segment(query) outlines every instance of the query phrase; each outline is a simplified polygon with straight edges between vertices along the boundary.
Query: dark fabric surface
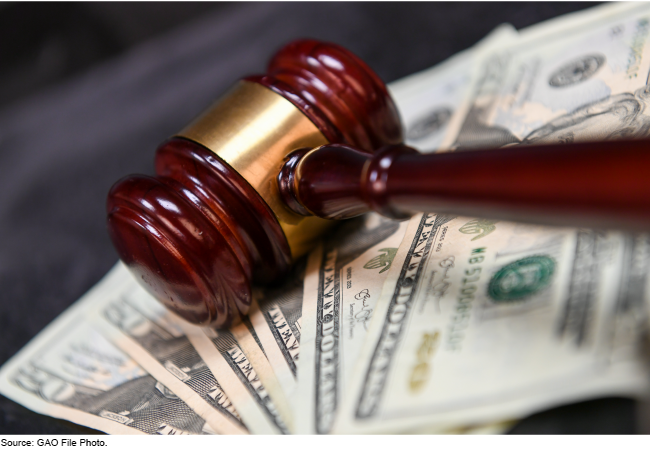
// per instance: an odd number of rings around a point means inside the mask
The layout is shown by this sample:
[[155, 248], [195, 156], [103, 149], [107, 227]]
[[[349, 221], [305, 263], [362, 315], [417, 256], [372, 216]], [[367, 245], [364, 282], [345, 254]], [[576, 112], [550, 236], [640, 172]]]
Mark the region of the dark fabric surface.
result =
[[[116, 180], [129, 173], [151, 173], [153, 153], [158, 143], [178, 130], [241, 76], [262, 72], [270, 55], [283, 44], [295, 38], [310, 37], [339, 43], [359, 55], [388, 82], [429, 67], [476, 43], [500, 23], [509, 22], [518, 28], [592, 5], [565, 3], [457, 3], [453, 4], [425, 3], [278, 3], [268, 4], [246, 3], [229, 5], [173, 31], [161, 35], [35, 93], [26, 95], [0, 106], [0, 312], [0, 364], [5, 362], [51, 321], [98, 281], [117, 260], [105, 230], [104, 202], [107, 191]], [[512, 430], [517, 433], [634, 433], [634, 402], [614, 397], [546, 411], [525, 420]], [[36, 414], [0, 396], [0, 433], [88, 433], [86, 428]]]

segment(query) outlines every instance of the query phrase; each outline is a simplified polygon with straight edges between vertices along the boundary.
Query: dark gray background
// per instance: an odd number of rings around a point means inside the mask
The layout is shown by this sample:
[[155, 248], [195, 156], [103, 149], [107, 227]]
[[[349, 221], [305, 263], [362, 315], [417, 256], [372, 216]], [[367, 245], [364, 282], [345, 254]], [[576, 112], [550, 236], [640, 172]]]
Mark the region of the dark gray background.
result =
[[[334, 42], [350, 48], [389, 82], [431, 66], [476, 43], [500, 23], [509, 22], [519, 28], [594, 5], [589, 3], [479, 3], [217, 3], [148, 3], [0, 4], [0, 239], [0, 364], [5, 362], [59, 314], [98, 281], [117, 260], [105, 230], [104, 198], [112, 183], [128, 173], [152, 173], [153, 150], [165, 138], [176, 132], [241, 76], [262, 72], [270, 55], [289, 40], [310, 37]], [[569, 405], [534, 415], [517, 424], [512, 433], [635, 433], [635, 403], [629, 399], [609, 398]], [[89, 429], [34, 413], [0, 395], [0, 433], [37, 433], [44, 434], [89, 433]]]

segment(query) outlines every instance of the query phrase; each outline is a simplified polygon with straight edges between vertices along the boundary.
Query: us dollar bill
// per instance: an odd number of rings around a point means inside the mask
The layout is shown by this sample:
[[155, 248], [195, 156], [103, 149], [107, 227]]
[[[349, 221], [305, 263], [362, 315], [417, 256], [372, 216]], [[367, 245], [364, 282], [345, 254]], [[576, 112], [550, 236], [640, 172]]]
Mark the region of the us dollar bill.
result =
[[[255, 371], [232, 335], [227, 330], [219, 331], [210, 330], [211, 340], [202, 335], [202, 329], [185, 321], [169, 311], [131, 279], [126, 281], [118, 294], [97, 306], [97, 316], [93, 321], [112, 342], [131, 354], [141, 365], [179, 395], [218, 431], [264, 433], [285, 433], [286, 429], [275, 409], [272, 401], [256, 375]], [[205, 338], [212, 348], [206, 351], [201, 341]], [[197, 350], [197, 344], [202, 347], [203, 357]]]
[[[265, 386], [272, 390], [277, 390], [278, 397], [285, 409], [283, 414], [290, 413], [289, 425], [296, 425], [290, 402], [294, 399], [297, 386], [298, 363], [300, 355], [300, 344], [302, 325], [302, 311], [303, 291], [306, 263], [306, 256], [297, 261], [285, 282], [277, 288], [258, 289], [248, 315], [248, 321], [238, 327], [233, 328], [233, 333], [246, 351], [254, 367], [264, 371], [269, 364], [273, 373], [260, 376]], [[259, 350], [263, 353], [264, 357], [259, 356]], [[258, 350], [257, 355], [251, 350]]]
[[112, 434], [211, 434], [215, 431], [180, 398], [162, 383], [141, 368], [132, 358], [112, 344], [100, 333], [86, 322], [99, 299], [125, 278], [121, 268], [115, 268], [83, 298], [62, 314], [0, 369], [0, 393], [34, 411]]
[[[236, 325], [230, 328], [230, 331], [237, 341], [240, 347], [254, 368], [261, 382], [268, 393], [283, 422], [292, 434], [295, 430], [293, 422], [293, 413], [291, 409], [290, 403], [283, 390], [270, 362], [267, 357], [260, 340], [248, 316], [242, 318], [242, 323]], [[255, 302], [253, 309], [251, 310], [256, 311], [260, 309]]]
[[442, 430], [516, 418], [557, 404], [604, 395], [639, 395], [647, 391], [649, 377], [639, 349], [639, 335], [644, 323], [644, 306], [647, 295], [647, 265], [650, 258], [647, 235], [628, 236], [621, 233], [556, 228], [432, 214], [413, 217], [387, 278], [350, 386], [352, 391], [344, 401], [334, 430], [343, 433], [394, 431], [423, 424], [436, 425]]
[[[215, 376], [221, 377], [225, 387], [242, 414], [248, 415], [247, 423], [249, 427], [255, 427], [254, 433], [279, 434], [286, 434], [290, 433], [283, 416], [273, 398], [276, 394], [269, 390], [258, 374], [258, 370], [270, 369], [268, 362], [263, 356], [255, 356], [256, 360], [255, 366], [250, 358], [251, 348], [244, 350], [231, 331], [224, 329], [202, 328], [184, 321], [180, 321], [191, 342], [204, 359]], [[271, 379], [271, 374], [267, 373], [264, 377]]]
[[[636, 355], [639, 320], [645, 317], [641, 305], [646, 293], [647, 238], [613, 233], [571, 230], [564, 232], [566, 250], [559, 255], [546, 254], [551, 259], [531, 258], [505, 269], [508, 264], [491, 263], [491, 274], [503, 265], [503, 282], [510, 286], [512, 276], [530, 276], [514, 268], [555, 270], [552, 287], [560, 294], [523, 298], [527, 304], [494, 303], [459, 307], [459, 313], [444, 309], [450, 290], [463, 291], [457, 280], [477, 277], [457, 275], [457, 252], [444, 256], [428, 254], [441, 253], [447, 230], [443, 224], [463, 222], [453, 228], [473, 237], [464, 241], [468, 247], [510, 224], [482, 219], [456, 219], [434, 216], [435, 221], [424, 223], [408, 259], [406, 249], [400, 253], [405, 275], [387, 280], [381, 307], [385, 323], [371, 327], [372, 336], [353, 381], [354, 397], [345, 401], [337, 431], [385, 430], [426, 420], [443, 430], [445, 424], [464, 424], [520, 416], [544, 406], [613, 390], [623, 393], [638, 392], [644, 380]], [[648, 82], [647, 5], [607, 5], [584, 14], [575, 15], [523, 31], [513, 44], [487, 53], [476, 74], [473, 88], [461, 121], [450, 124], [441, 148], [486, 148], [542, 142], [565, 142], [645, 135], [645, 95]], [[466, 350], [480, 350], [480, 342], [462, 341], [467, 332], [488, 338], [499, 337], [487, 329], [487, 320], [514, 317], [523, 326], [533, 323], [516, 311], [548, 304], [556, 308], [538, 328], [545, 335], [536, 337], [522, 329], [522, 345], [534, 341], [540, 344], [530, 358], [538, 358], [538, 350], [547, 351], [548, 357], [540, 356], [539, 362], [558, 375], [567, 374], [562, 386], [550, 391], [551, 377], [545, 385], [537, 371], [522, 360], [519, 372], [531, 370], [530, 376], [513, 374], [514, 385], [537, 391], [535, 380], [540, 386], [537, 396], [514, 395], [499, 406], [484, 401], [504, 390], [496, 386], [482, 396], [480, 386], [495, 386], [490, 368]], [[464, 373], [485, 375], [485, 383], [463, 383], [461, 371], [455, 390], [450, 380], [451, 359], [442, 353], [461, 348], [456, 360]], [[568, 380], [577, 365], [592, 369], [586, 387]], [[583, 361], [554, 361], [556, 350], [577, 348]], [[427, 396], [452, 395], [470, 387], [463, 410], [460, 400], [431, 399], [427, 407]], [[529, 243], [544, 242], [543, 228], [519, 225], [530, 233]], [[428, 385], [432, 375], [446, 383], [448, 387]], [[494, 301], [486, 296], [486, 277], [481, 278], [484, 301]], [[429, 235], [433, 236], [433, 250], [425, 248]], [[426, 322], [424, 316], [430, 305], [434, 312]], [[484, 358], [501, 359], [491, 351]], [[480, 254], [464, 260], [484, 260]], [[509, 341], [519, 343], [513, 332]], [[503, 349], [505, 359], [514, 355]], [[562, 267], [560, 258], [571, 261]], [[415, 239], [415, 230], [406, 235]], [[481, 319], [486, 329], [479, 329]]]
[[342, 224], [310, 255], [304, 287], [302, 310], [303, 329], [301, 335], [301, 354], [298, 387], [294, 401], [296, 429], [298, 433], [329, 433], [340, 401], [345, 395], [346, 387], [361, 348], [385, 278], [404, 235], [407, 223], [389, 220], [376, 214], [371, 214]]
[[206, 420], [217, 433], [226, 434], [237, 434], [248, 433], [248, 429], [221, 385], [195, 350], [183, 332], [163, 317], [158, 318], [146, 311], [148, 299], [152, 299], [124, 269], [123, 279], [119, 286], [103, 296], [86, 322], [92, 324], [115, 345], [130, 355], [149, 373], [180, 397], [198, 414]]
[[510, 24], [503, 24], [474, 46], [431, 68], [409, 76], [388, 85], [389, 90], [399, 110], [404, 129], [406, 143], [424, 153], [434, 152], [439, 150], [450, 129], [457, 131], [456, 124], [464, 118], [468, 106], [467, 101], [480, 64], [489, 51], [511, 44], [518, 36], [516, 30]]
[[649, 75], [650, 69], [650, 8], [647, 3], [630, 4], [609, 4], [581, 14], [539, 25], [520, 33], [520, 38], [513, 44], [489, 53], [480, 65], [464, 119], [450, 128], [444, 145], [454, 149], [487, 148], [544, 143], [564, 143], [646, 136], [650, 128], [650, 117], [647, 106], [650, 95]]

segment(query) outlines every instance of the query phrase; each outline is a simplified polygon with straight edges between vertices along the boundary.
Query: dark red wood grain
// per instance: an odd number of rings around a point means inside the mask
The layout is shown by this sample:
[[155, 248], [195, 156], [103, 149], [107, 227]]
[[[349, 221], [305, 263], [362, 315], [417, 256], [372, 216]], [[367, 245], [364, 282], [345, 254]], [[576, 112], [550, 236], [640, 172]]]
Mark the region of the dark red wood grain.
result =
[[156, 156], [157, 177], [133, 176], [121, 180], [111, 190], [107, 204], [109, 233], [121, 258], [137, 278], [155, 297], [177, 313], [192, 322], [220, 326], [227, 326], [248, 310], [251, 302], [251, 281], [267, 283], [283, 275], [290, 266], [291, 256], [287, 242], [273, 214], [261, 198], [245, 180], [204, 147], [182, 139], [171, 139], [158, 148]]
[[[156, 177], [137, 175], [124, 178], [114, 185], [109, 194], [107, 204], [109, 234], [121, 259], [144, 287], [166, 306], [191, 322], [219, 327], [226, 327], [246, 313], [251, 303], [251, 283], [267, 284], [278, 281], [291, 266], [291, 251], [275, 215], [248, 182], [211, 151], [186, 139], [174, 138], [162, 144], [156, 154]], [[308, 40], [293, 42], [281, 50], [270, 62], [268, 75], [254, 76], [247, 79], [261, 84], [285, 97], [305, 113], [329, 140], [344, 142], [371, 150], [401, 142], [401, 126], [396, 108], [383, 83], [362, 61], [340, 46]]]
[[324, 146], [307, 155], [302, 163], [294, 163], [294, 175], [290, 175], [293, 194], [283, 196], [300, 202], [305, 210], [327, 218], [340, 219], [373, 210], [390, 217], [400, 218], [410, 213], [422, 211], [446, 213], [515, 221], [608, 228], [650, 229], [650, 139], [515, 147], [499, 149], [423, 155], [406, 146], [388, 146], [363, 160], [364, 152], [339, 144]]
[[245, 80], [257, 82], [279, 93], [299, 108], [316, 124], [330, 142], [343, 142], [366, 150], [373, 151], [387, 144], [398, 144], [402, 142], [402, 129], [397, 109], [383, 82], [362, 60], [341, 46], [312, 40], [299, 40], [291, 43], [281, 49], [270, 61], [266, 75], [249, 77]]
[[370, 210], [362, 195], [361, 178], [365, 163], [372, 158], [372, 154], [359, 149], [340, 144], [332, 144], [320, 147], [315, 150], [299, 150], [291, 154], [278, 176], [278, 183], [281, 195], [288, 206], [300, 214], [317, 216], [335, 220], [351, 218]]

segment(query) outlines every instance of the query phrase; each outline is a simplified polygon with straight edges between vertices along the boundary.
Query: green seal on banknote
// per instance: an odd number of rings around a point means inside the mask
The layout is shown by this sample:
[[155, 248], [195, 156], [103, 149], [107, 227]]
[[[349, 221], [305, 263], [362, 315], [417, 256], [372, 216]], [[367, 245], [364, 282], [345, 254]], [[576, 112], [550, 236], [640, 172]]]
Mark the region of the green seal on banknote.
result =
[[535, 255], [518, 260], [505, 266], [495, 273], [488, 285], [488, 294], [495, 302], [509, 302], [524, 299], [536, 293], [548, 285], [555, 270], [555, 260], [548, 256]]

